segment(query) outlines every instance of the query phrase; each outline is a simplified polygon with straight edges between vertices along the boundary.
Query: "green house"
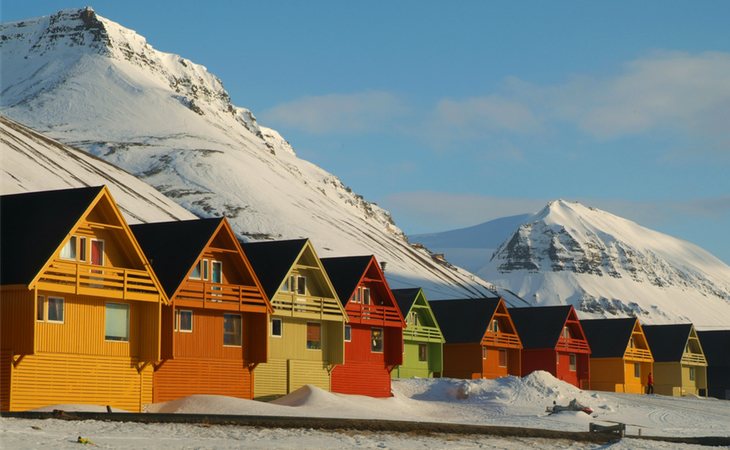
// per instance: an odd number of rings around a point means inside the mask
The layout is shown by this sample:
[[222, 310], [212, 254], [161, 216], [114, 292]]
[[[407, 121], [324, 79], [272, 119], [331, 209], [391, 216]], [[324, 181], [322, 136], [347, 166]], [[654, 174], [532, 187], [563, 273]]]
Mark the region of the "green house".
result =
[[404, 346], [403, 364], [394, 369], [391, 373], [392, 378], [431, 377], [440, 377], [443, 365], [443, 345], [445, 341], [435, 317], [421, 288], [411, 288], [409, 289], [392, 289], [393, 294], [406, 321], [407, 327], [403, 332]]

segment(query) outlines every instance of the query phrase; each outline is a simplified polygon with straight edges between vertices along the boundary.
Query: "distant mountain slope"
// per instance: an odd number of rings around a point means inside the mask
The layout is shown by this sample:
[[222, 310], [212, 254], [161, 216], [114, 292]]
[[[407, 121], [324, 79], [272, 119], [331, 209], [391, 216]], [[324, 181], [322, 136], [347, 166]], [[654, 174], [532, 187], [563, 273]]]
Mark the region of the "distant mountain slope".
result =
[[387, 263], [386, 274], [393, 287], [423, 286], [430, 298], [489, 295], [489, 284], [432, 256], [425, 250], [412, 247], [386, 211], [352, 192], [337, 177], [298, 157], [287, 141], [275, 131], [258, 125], [252, 112], [232, 104], [220, 80], [201, 66], [179, 56], [155, 50], [138, 34], [96, 14], [92, 9], [65, 10], [50, 16], [0, 25], [0, 79], [3, 85], [0, 106], [2, 113], [64, 143], [76, 146], [132, 173], [197, 216], [227, 215], [238, 235], [250, 239], [310, 237], [322, 256], [373, 254]]
[[636, 315], [648, 323], [691, 321], [700, 327], [730, 327], [730, 267], [709, 253], [692, 244], [646, 228], [610, 213], [576, 203], [559, 200], [551, 203], [520, 226], [496, 251], [489, 265], [479, 273], [499, 286], [509, 289], [535, 305], [571, 303], [585, 316]]
[[0, 115], [0, 194], [6, 194], [89, 186], [107, 185], [118, 203], [126, 219], [131, 223], [191, 219], [195, 216], [145, 183], [128, 173], [80, 150], [69, 147], [46, 137]]

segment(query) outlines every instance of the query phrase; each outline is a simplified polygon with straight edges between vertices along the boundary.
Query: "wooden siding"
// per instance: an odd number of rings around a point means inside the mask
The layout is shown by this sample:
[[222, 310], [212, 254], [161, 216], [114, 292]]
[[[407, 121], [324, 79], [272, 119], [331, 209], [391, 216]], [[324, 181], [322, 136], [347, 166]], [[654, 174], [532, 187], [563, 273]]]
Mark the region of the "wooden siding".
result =
[[10, 411], [22, 411], [56, 404], [73, 403], [107, 405], [133, 412], [139, 412], [152, 401], [152, 381], [153, 371], [151, 365], [144, 367], [138, 373], [136, 360], [131, 358], [97, 355], [47, 354], [26, 355], [16, 367], [12, 367]]
[[[269, 329], [269, 358], [284, 359], [319, 361], [329, 364], [341, 364], [343, 360], [343, 322], [322, 321], [272, 316], [272, 319], [282, 319], [282, 337], [271, 337]], [[307, 349], [307, 341], [306, 330], [308, 322], [321, 324], [321, 350], [316, 350]]]
[[292, 392], [300, 388], [305, 385], [310, 384], [318, 387], [326, 391], [330, 391], [330, 374], [327, 367], [319, 361], [290, 360], [288, 362], [288, 391]]
[[206, 308], [218, 310], [255, 312], [265, 313], [268, 309], [262, 293], [257, 287], [224, 283], [212, 283], [207, 281], [191, 280], [185, 280], [174, 299], [176, 307], [187, 307]]
[[446, 343], [443, 347], [444, 362], [443, 365], [443, 376], [454, 378], [477, 379], [482, 377], [482, 354], [481, 345], [475, 343], [455, 344]]
[[161, 402], [196, 394], [222, 395], [247, 399], [253, 398], [251, 370], [240, 360], [232, 360], [204, 358], [177, 358], [173, 360], [165, 361], [154, 370], [154, 402]]
[[0, 349], [10, 351], [13, 355], [30, 354], [34, 353], [34, 331], [36, 314], [34, 292], [25, 288], [18, 289], [3, 289], [0, 293]]
[[254, 399], [269, 400], [287, 394], [288, 384], [288, 360], [281, 358], [269, 358], [267, 362], [258, 365], [254, 371]]
[[[590, 363], [590, 388], [596, 390], [640, 394], [645, 393], [648, 373], [652, 371], [653, 363], [642, 360], [628, 360], [621, 358], [591, 358]], [[634, 377], [634, 363], [638, 363], [641, 365], [640, 372], [640, 377]]]
[[[404, 378], [419, 377], [424, 378], [431, 377], [442, 372], [442, 344], [439, 342], [424, 343], [406, 340], [404, 343], [403, 364], [397, 367], [391, 372], [392, 378]], [[427, 361], [419, 361], [419, 345], [427, 345]]]
[[294, 318], [345, 322], [341, 306], [337, 299], [311, 295], [305, 295], [290, 293], [277, 292], [271, 302], [274, 309], [274, 316], [279, 317], [290, 317]]
[[224, 346], [224, 312], [199, 309], [193, 309], [193, 323], [192, 332], [174, 331], [174, 357], [214, 359], [243, 361], [244, 348], [250, 344], [249, 334], [246, 326], [246, 321], [242, 319], [242, 346]]
[[690, 365], [686, 365], [679, 362], [654, 362], [654, 385], [655, 393], [665, 395], [675, 396], [694, 395], [700, 395], [700, 390], [706, 393], [707, 384], [706, 367], [701, 365], [693, 365], [695, 372], [695, 380], [690, 380], [689, 374], [690, 370]]
[[[574, 352], [556, 351], [552, 349], [530, 349], [528, 350], [522, 350], [521, 363], [521, 375], [525, 376], [537, 370], [544, 370], [549, 372], [558, 379], [562, 380], [582, 389], [588, 389], [590, 377], [590, 359], [588, 354], [584, 352]], [[570, 355], [574, 353], [576, 360], [576, 370], [570, 370]]]
[[11, 381], [13, 357], [12, 351], [8, 349], [0, 349], [0, 411], [9, 411], [10, 407], [11, 387]]
[[391, 380], [389, 372], [382, 365], [378, 365], [365, 361], [348, 361], [343, 365], [335, 367], [332, 374], [332, 391], [342, 393], [358, 395], [363, 395], [375, 397], [387, 397], [391, 396]]

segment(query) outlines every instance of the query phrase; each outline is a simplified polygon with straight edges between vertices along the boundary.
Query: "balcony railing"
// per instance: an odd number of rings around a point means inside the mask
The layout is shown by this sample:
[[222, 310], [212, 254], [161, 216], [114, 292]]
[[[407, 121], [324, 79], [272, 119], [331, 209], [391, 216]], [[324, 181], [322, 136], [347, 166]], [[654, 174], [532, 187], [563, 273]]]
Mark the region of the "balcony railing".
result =
[[333, 298], [328, 298], [295, 294], [284, 294], [278, 293], [271, 302], [274, 309], [274, 314], [295, 317], [308, 318], [326, 320], [335, 320], [342, 321], [344, 318], [339, 302]]
[[263, 312], [267, 310], [266, 303], [260, 290], [254, 286], [214, 283], [206, 281], [186, 280], [174, 300], [176, 305], [224, 310], [258, 312]]
[[696, 365], [707, 365], [707, 361], [703, 354], [693, 353], [684, 353], [682, 357], [682, 362], [687, 364]]
[[38, 280], [38, 289], [82, 295], [91, 295], [116, 299], [146, 301], [158, 301], [161, 295], [149, 274], [143, 270], [129, 269], [54, 260]]
[[352, 301], [348, 303], [346, 310], [348, 315], [348, 319], [352, 322], [379, 325], [401, 326], [402, 324], [398, 311], [395, 307], [369, 304], [356, 303]]
[[649, 362], [654, 360], [653, 359], [650, 351], [646, 349], [634, 348], [629, 348], [625, 354], [625, 358]]
[[496, 333], [492, 332], [488, 332], [482, 340], [482, 345], [488, 345], [505, 347], [516, 348], [521, 348], [521, 344], [519, 339], [517, 335], [515, 334], [499, 332]]
[[579, 339], [569, 338], [560, 337], [557, 344], [556, 348], [557, 350], [579, 352], [590, 352], [590, 348], [587, 342], [583, 340]]
[[434, 327], [420, 326], [408, 325], [406, 329], [403, 332], [403, 336], [404, 340], [416, 340], [432, 342], [439, 342], [443, 341], [443, 337], [439, 329]]

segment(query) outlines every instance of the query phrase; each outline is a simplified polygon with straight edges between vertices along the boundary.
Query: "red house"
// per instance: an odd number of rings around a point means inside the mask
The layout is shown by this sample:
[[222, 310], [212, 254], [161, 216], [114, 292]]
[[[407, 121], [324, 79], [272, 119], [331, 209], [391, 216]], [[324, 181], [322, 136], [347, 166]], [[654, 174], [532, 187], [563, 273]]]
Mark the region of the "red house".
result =
[[398, 365], [402, 364], [403, 348], [403, 330], [406, 325], [398, 306], [377, 261], [374, 256], [323, 258], [322, 262], [348, 315], [349, 323], [345, 328], [345, 363], [333, 369], [331, 387], [333, 392], [381, 397], [391, 396], [391, 379], [390, 372]]
[[590, 359], [591, 349], [572, 305], [559, 306], [510, 308], [509, 311], [523, 345], [523, 349], [521, 357], [521, 376], [525, 376], [534, 371], [539, 370], [547, 371], [557, 378], [583, 389], [589, 389]]

